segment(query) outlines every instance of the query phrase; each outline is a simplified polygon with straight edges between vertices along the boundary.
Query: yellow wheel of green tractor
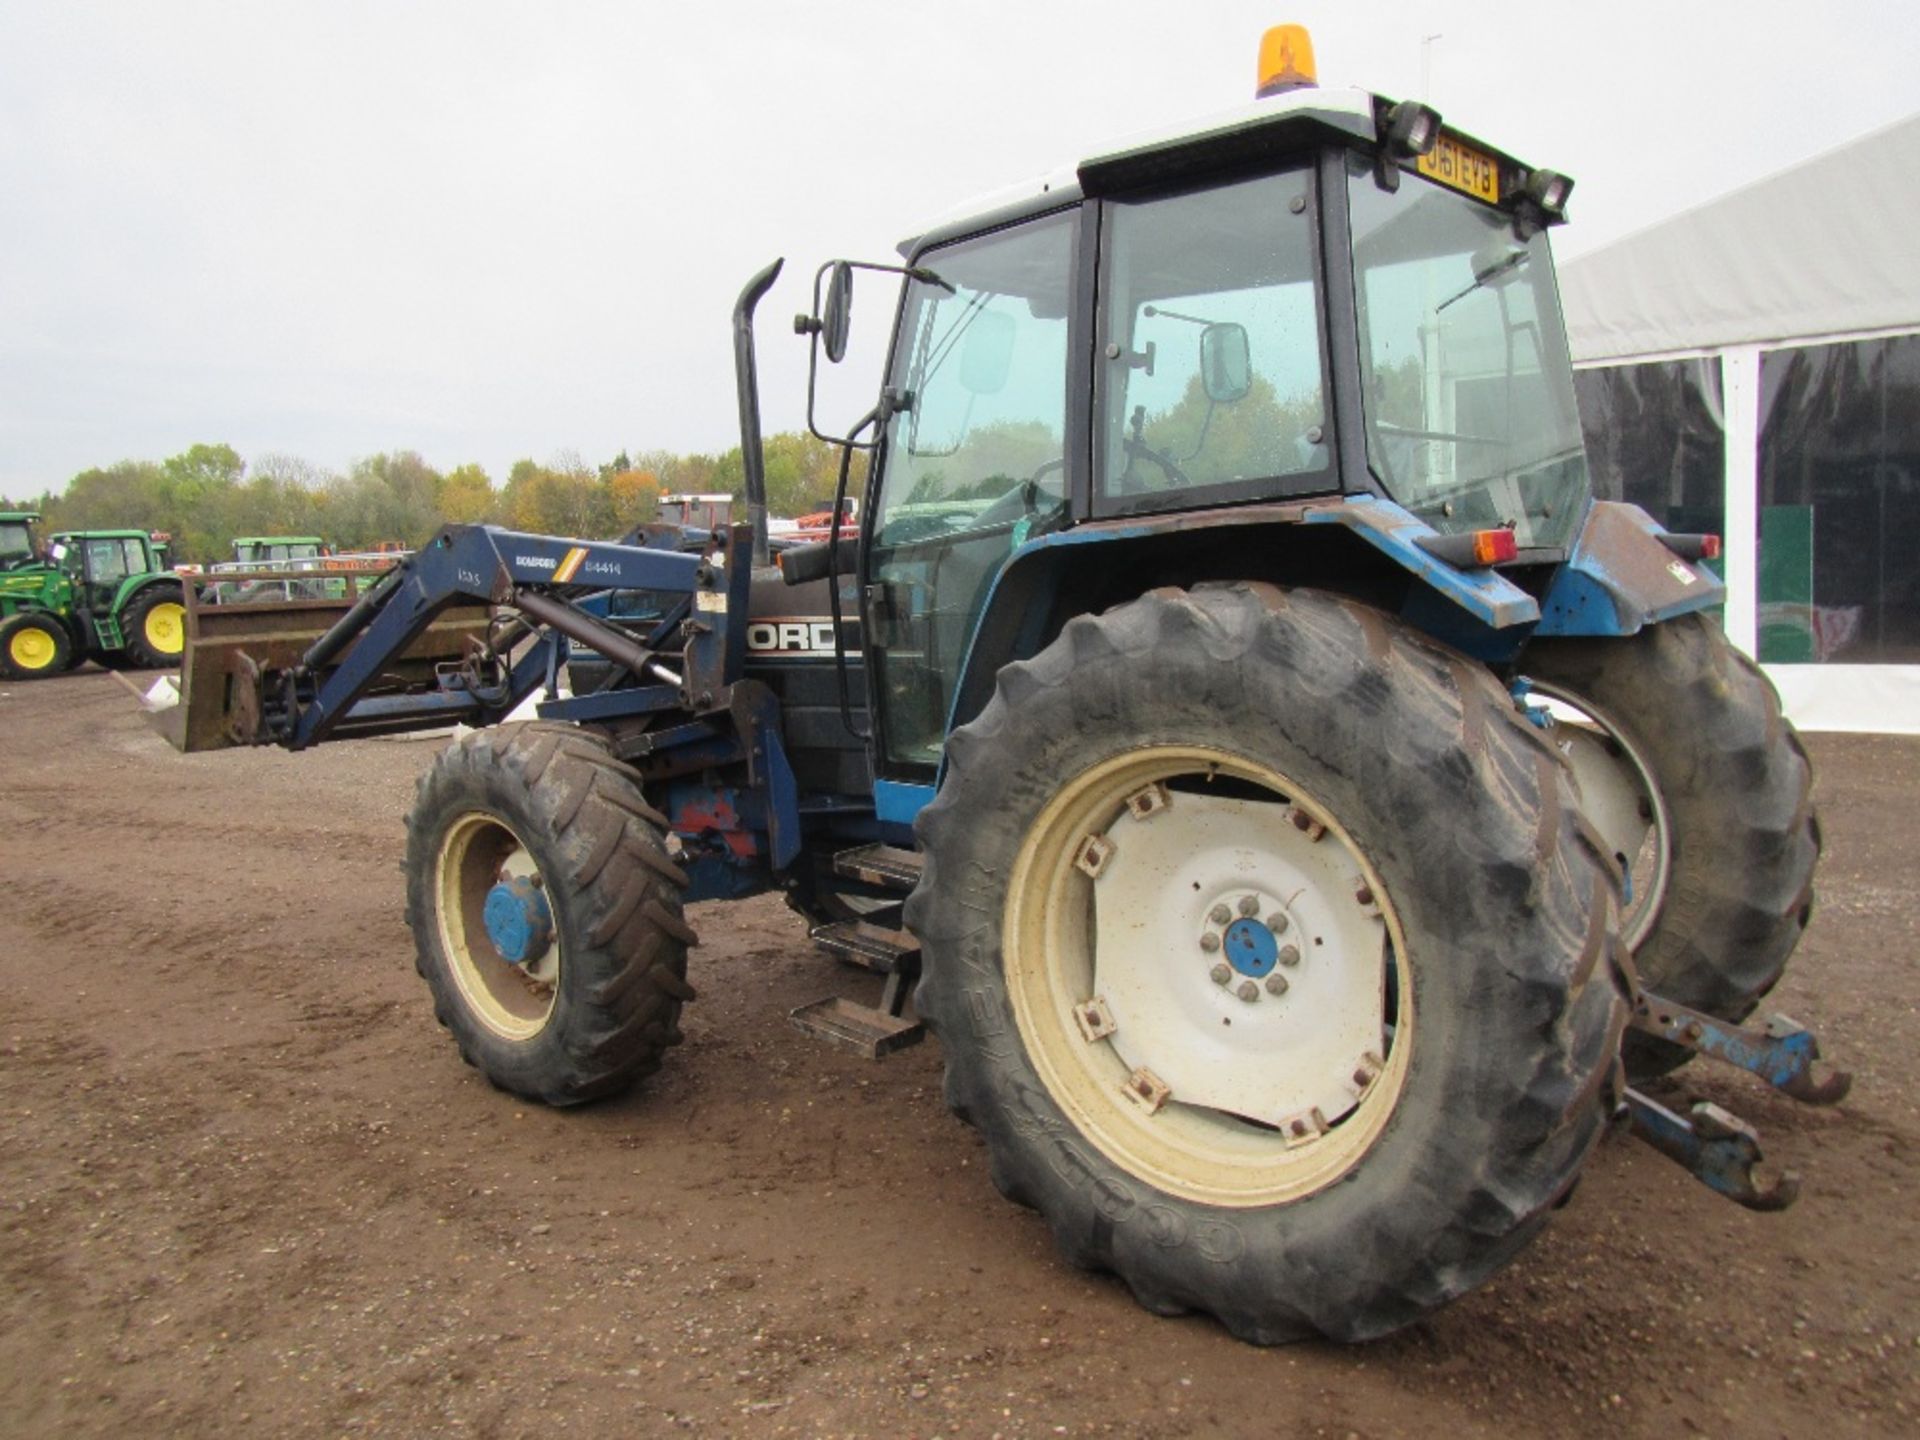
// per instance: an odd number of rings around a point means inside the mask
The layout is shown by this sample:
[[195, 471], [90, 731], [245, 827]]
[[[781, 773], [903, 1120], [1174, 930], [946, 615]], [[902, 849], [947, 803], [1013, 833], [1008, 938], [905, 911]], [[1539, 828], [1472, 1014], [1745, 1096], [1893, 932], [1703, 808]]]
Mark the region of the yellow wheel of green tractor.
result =
[[137, 595], [126, 607], [121, 620], [126, 654], [138, 666], [151, 669], [170, 668], [177, 666], [186, 646], [186, 612], [180, 590], [170, 584], [154, 586]]
[[10, 679], [35, 679], [67, 670], [71, 657], [71, 642], [57, 621], [30, 612], [12, 617], [0, 625], [0, 673]]
[[144, 620], [144, 636], [149, 645], [165, 654], [177, 656], [184, 650], [185, 636], [185, 610], [182, 604], [169, 602], [153, 606], [147, 613]]

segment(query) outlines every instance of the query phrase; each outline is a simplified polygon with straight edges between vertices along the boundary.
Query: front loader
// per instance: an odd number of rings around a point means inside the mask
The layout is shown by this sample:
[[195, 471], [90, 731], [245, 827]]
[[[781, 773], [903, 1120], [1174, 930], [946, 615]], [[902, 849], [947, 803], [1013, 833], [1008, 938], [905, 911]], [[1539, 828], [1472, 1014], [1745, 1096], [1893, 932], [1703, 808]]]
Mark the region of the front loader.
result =
[[[1753, 1130], [1713, 1105], [1677, 1114], [1634, 1087], [1704, 1054], [1815, 1104], [1845, 1093], [1800, 1026], [1744, 1026], [1805, 928], [1819, 843], [1807, 758], [1766, 679], [1719, 631], [1713, 536], [1667, 534], [1638, 509], [1592, 498], [1549, 246], [1571, 183], [1446, 126], [1428, 106], [1316, 86], [1303, 33], [1269, 35], [1255, 104], [1121, 145], [905, 242], [899, 265], [826, 265], [799, 328], [824, 364], [844, 355], [855, 279], [900, 286], [889, 362], [872, 409], [844, 435], [838, 514], [857, 498], [860, 525], [768, 561], [752, 321], [780, 263], [753, 278], [733, 315], [749, 517], [690, 554], [673, 528], [611, 543], [453, 525], [318, 628], [193, 612], [180, 737], [187, 747], [286, 745], [465, 722], [420, 782], [408, 830], [407, 905], [420, 970], [464, 1057], [504, 1090], [561, 1106], [620, 1092], [662, 1062], [688, 1000], [686, 904], [783, 890], [823, 946], [888, 975], [878, 1007], [837, 999], [795, 1013], [803, 1028], [877, 1056], [930, 1030], [941, 1040], [949, 1105], [985, 1136], [999, 1189], [1042, 1212], [1068, 1258], [1117, 1273], [1154, 1312], [1207, 1311], [1248, 1341], [1383, 1335], [1479, 1284], [1543, 1224], [1610, 1123], [1628, 1123], [1716, 1188], [1757, 1209], [1788, 1203], [1794, 1182], [1761, 1180]], [[502, 723], [531, 696], [538, 720]]]

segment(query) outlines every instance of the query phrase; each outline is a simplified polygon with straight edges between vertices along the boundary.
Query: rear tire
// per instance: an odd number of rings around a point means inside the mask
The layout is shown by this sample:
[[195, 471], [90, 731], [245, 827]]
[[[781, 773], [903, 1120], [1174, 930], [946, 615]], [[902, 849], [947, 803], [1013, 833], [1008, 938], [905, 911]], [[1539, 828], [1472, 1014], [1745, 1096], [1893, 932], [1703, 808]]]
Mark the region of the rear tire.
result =
[[1515, 1254], [1572, 1186], [1610, 1111], [1624, 1008], [1613, 923], [1618, 878], [1580, 812], [1568, 770], [1486, 670], [1371, 609], [1327, 594], [1241, 585], [1150, 594], [1098, 617], [1076, 618], [1040, 656], [1004, 669], [987, 709], [951, 737], [942, 791], [917, 822], [926, 865], [906, 912], [925, 959], [915, 1007], [942, 1040], [949, 1105], [985, 1135], [998, 1188], [1041, 1212], [1071, 1262], [1117, 1273], [1151, 1312], [1208, 1311], [1242, 1339], [1266, 1344], [1318, 1334], [1355, 1341], [1386, 1334], [1474, 1287]]
[[74, 650], [71, 639], [58, 620], [33, 612], [21, 612], [0, 623], [0, 676], [10, 680], [33, 680], [64, 672], [74, 666]]
[[[463, 1057], [499, 1088], [549, 1105], [568, 1106], [616, 1094], [657, 1069], [667, 1049], [679, 1042], [678, 1015], [694, 992], [685, 979], [687, 949], [697, 939], [682, 917], [680, 895], [688, 879], [665, 852], [666, 820], [645, 801], [635, 772], [615, 760], [600, 737], [574, 726], [537, 722], [480, 729], [447, 749], [421, 779], [407, 829], [408, 920], [416, 937], [417, 967], [432, 991], [437, 1018], [452, 1032]], [[491, 912], [495, 892], [517, 880], [544, 897], [543, 914], [519, 952]]]
[[[1742, 1021], [1777, 982], [1809, 922], [1821, 838], [1812, 800], [1812, 765], [1794, 727], [1783, 717], [1774, 687], [1754, 663], [1732, 647], [1716, 622], [1694, 613], [1646, 627], [1628, 638], [1547, 640], [1531, 646], [1521, 664], [1549, 698], [1566, 698], [1595, 716], [1617, 757], [1624, 781], [1657, 802], [1667, 839], [1654, 882], [1660, 890], [1651, 914], [1629, 901], [1635, 965], [1643, 982], [1655, 992], [1728, 1021]], [[1634, 1033], [1624, 1051], [1634, 1079], [1652, 1078], [1685, 1063], [1693, 1052]]]
[[178, 669], [184, 653], [186, 634], [186, 614], [182, 590], [172, 584], [156, 584], [136, 595], [120, 618], [125, 653], [139, 669]]

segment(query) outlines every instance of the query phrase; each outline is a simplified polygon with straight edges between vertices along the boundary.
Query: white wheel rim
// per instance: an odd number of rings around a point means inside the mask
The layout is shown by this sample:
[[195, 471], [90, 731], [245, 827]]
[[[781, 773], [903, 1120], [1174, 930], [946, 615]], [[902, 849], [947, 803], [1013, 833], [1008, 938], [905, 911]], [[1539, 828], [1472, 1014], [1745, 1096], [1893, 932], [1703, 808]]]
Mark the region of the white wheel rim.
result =
[[[1067, 781], [1032, 826], [1013, 865], [1003, 931], [1004, 964], [1017, 1028], [1042, 1082], [1078, 1132], [1121, 1168], [1164, 1192], [1209, 1204], [1246, 1207], [1295, 1200], [1335, 1182], [1376, 1142], [1402, 1091], [1413, 1047], [1411, 989], [1402, 928], [1376, 872], [1326, 807], [1275, 771], [1219, 750], [1159, 746], [1110, 759]], [[1275, 945], [1294, 944], [1299, 955], [1256, 976], [1232, 965], [1226, 986], [1213, 978], [1244, 902], [1254, 906]], [[1259, 793], [1206, 794], [1209, 774], [1222, 791]], [[1389, 1016], [1386, 977], [1397, 979]]]
[[440, 940], [454, 981], [470, 1011], [491, 1031], [511, 1041], [524, 1041], [541, 1032], [552, 1016], [562, 965], [562, 946], [557, 933], [543, 953], [520, 966], [507, 962], [489, 936], [482, 916], [487, 896], [497, 882], [521, 876], [537, 879], [539, 872], [530, 852], [513, 830], [491, 815], [473, 811], [456, 819], [443, 838], [435, 866], [433, 902]]
[[1629, 950], [1638, 950], [1656, 924], [1672, 876], [1672, 824], [1646, 756], [1606, 712], [1589, 701], [1551, 683], [1535, 680], [1530, 693], [1547, 701], [1546, 709], [1555, 719], [1549, 734], [1571, 765], [1582, 794], [1582, 809], [1622, 868], [1628, 893], [1620, 920], [1620, 933]]

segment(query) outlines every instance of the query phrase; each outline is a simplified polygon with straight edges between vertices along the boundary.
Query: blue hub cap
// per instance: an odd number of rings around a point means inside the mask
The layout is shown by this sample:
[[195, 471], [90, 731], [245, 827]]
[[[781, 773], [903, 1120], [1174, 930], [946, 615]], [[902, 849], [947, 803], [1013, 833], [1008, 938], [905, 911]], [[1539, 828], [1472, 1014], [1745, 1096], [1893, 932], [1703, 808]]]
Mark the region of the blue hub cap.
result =
[[488, 893], [483, 910], [483, 919], [489, 940], [503, 958], [516, 966], [543, 955], [552, 942], [553, 930], [551, 911], [544, 893], [526, 876], [518, 876], [494, 885]]
[[1267, 925], [1256, 919], [1242, 917], [1234, 921], [1225, 931], [1223, 948], [1226, 959], [1238, 973], [1255, 978], [1264, 977], [1275, 968], [1278, 957], [1278, 944], [1274, 935]]

